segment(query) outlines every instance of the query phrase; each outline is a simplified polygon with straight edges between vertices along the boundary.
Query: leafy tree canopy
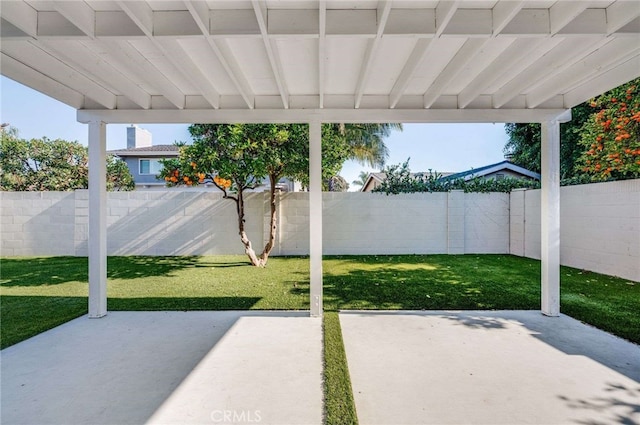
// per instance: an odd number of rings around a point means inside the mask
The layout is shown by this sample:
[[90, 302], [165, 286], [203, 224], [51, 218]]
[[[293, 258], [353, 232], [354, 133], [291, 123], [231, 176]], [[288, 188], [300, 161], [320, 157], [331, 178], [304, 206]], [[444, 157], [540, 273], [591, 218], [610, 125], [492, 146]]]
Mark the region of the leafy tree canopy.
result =
[[328, 190], [331, 192], [347, 192], [349, 188], [349, 184], [341, 175], [338, 175], [331, 177], [328, 183]]
[[188, 128], [193, 139], [193, 144], [181, 144], [179, 159], [162, 160], [164, 167], [160, 174], [169, 186], [182, 185], [192, 186], [206, 182], [214, 184], [226, 194], [236, 193], [258, 187], [267, 176], [271, 175], [277, 179], [305, 173], [308, 165], [308, 139], [306, 126], [295, 124], [240, 124], [224, 125], [194, 124]]
[[[88, 188], [88, 151], [86, 147], [77, 142], [71, 142], [59, 139], [51, 140], [46, 138], [26, 140], [19, 138], [17, 130], [11, 129], [0, 131], [0, 189], [4, 191], [67, 191]], [[107, 159], [107, 190], [133, 190], [135, 185], [128, 168], [124, 162], [110, 155]]]
[[[262, 267], [266, 265], [275, 241], [277, 223], [276, 206], [276, 184], [282, 177], [300, 175], [306, 172], [308, 161], [308, 131], [306, 126], [295, 124], [243, 124], [221, 125], [196, 124], [188, 127], [193, 139], [192, 145], [181, 145], [179, 158], [164, 160], [160, 175], [169, 186], [184, 185], [190, 186], [205, 183], [213, 183], [223, 194], [224, 198], [234, 200], [236, 207], [240, 239], [252, 265]], [[270, 184], [270, 231], [269, 240], [260, 254], [256, 253], [245, 229], [245, 192], [256, 188], [268, 177]]]
[[[201, 172], [212, 182], [214, 174], [231, 180], [233, 184], [228, 188], [232, 193], [244, 185], [246, 190], [258, 184], [272, 172], [281, 177], [287, 177], [301, 182], [303, 186], [308, 187], [309, 181], [308, 171], [309, 165], [308, 126], [304, 124], [193, 124], [189, 129], [193, 139], [193, 145], [183, 145], [184, 151], [182, 157], [199, 158], [199, 173], [195, 174], [180, 165], [181, 160], [169, 160], [164, 167], [172, 171], [181, 170], [181, 178], [161, 173], [169, 185], [183, 184], [192, 185], [199, 184]], [[352, 159], [374, 167], [383, 167], [389, 152], [383, 140], [394, 130], [402, 130], [401, 124], [322, 124], [322, 177], [324, 190], [329, 190], [330, 182], [338, 176], [345, 161]]]
[[[348, 160], [354, 160], [364, 165], [381, 169], [385, 164], [389, 154], [384, 139], [390, 135], [393, 130], [402, 131], [402, 124], [394, 124], [384, 123], [382, 124], [322, 124], [322, 172], [323, 190], [329, 190], [333, 187], [330, 183], [332, 178], [339, 175], [343, 165]], [[308, 187], [308, 162], [303, 171], [295, 175], [289, 176], [302, 183], [304, 187]], [[305, 154], [308, 159], [308, 147]]]
[[499, 180], [493, 179], [473, 178], [469, 180], [460, 179], [450, 179], [442, 178], [442, 175], [434, 171], [429, 170], [429, 173], [418, 175], [411, 174], [409, 166], [409, 159], [402, 164], [394, 165], [388, 167], [383, 171], [386, 175], [386, 179], [377, 187], [372, 191], [388, 194], [432, 192], [448, 192], [452, 190], [462, 190], [465, 192], [509, 192], [517, 188], [540, 188], [539, 181], [509, 177]]
[[[537, 123], [510, 123], [505, 125], [505, 130], [509, 138], [504, 148], [505, 153], [513, 163], [532, 171], [540, 173], [541, 169], [541, 125]], [[572, 108], [572, 121], [561, 124], [560, 129], [561, 142], [560, 149], [560, 170], [562, 179], [576, 176], [576, 162], [580, 155], [579, 141], [582, 127], [591, 113], [591, 108], [585, 103]]]

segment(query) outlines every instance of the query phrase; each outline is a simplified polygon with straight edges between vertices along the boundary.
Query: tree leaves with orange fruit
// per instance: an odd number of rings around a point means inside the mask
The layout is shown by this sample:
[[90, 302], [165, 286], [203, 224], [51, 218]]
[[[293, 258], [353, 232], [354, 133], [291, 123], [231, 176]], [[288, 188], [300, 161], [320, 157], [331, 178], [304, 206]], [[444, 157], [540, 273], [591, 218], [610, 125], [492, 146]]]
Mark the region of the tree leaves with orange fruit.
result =
[[590, 104], [594, 112], [582, 128], [582, 136], [580, 143], [585, 149], [579, 160], [580, 171], [592, 176], [594, 180], [640, 178], [640, 78], [639, 78], [610, 91], [592, 100]]
[[[179, 158], [162, 161], [163, 165], [160, 175], [166, 182], [168, 186], [195, 186], [203, 184], [212, 184], [223, 193], [223, 197], [235, 201], [238, 218], [238, 231], [246, 254], [254, 266], [265, 266], [275, 241], [276, 219], [276, 186], [281, 177], [305, 174], [308, 167], [308, 130], [306, 125], [296, 124], [231, 124], [227, 125], [195, 124], [189, 127], [194, 142], [190, 145], [181, 145]], [[245, 200], [248, 192], [259, 187], [268, 178], [270, 184], [269, 195], [271, 213], [269, 237], [261, 253], [256, 253], [245, 228]]]
[[[277, 184], [282, 177], [287, 177], [304, 183], [308, 183], [309, 157], [309, 130], [306, 124], [195, 124], [188, 127], [194, 142], [190, 145], [181, 145], [179, 158], [162, 161], [163, 167], [159, 175], [170, 186], [195, 186], [206, 183], [216, 186], [223, 194], [224, 198], [232, 200], [236, 203], [238, 216], [238, 230], [247, 255], [253, 265], [264, 266], [274, 245], [277, 226], [276, 218]], [[346, 159], [353, 158], [364, 161], [382, 163], [386, 157], [386, 150], [382, 140], [394, 129], [401, 129], [400, 125], [386, 124], [323, 124], [322, 129], [322, 166], [323, 180], [327, 181], [337, 175]], [[271, 214], [268, 240], [261, 253], [256, 255], [245, 229], [245, 193], [263, 184], [268, 180], [270, 189], [269, 201]]]

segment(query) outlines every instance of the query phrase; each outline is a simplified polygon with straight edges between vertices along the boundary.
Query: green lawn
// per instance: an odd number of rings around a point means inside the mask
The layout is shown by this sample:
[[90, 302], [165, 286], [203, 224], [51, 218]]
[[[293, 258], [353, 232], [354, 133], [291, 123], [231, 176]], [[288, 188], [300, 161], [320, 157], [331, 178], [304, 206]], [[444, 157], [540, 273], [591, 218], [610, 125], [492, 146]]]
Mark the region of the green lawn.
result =
[[[540, 309], [540, 261], [507, 255], [431, 255], [427, 256], [355, 256], [333, 257], [325, 261], [324, 278], [325, 309], [422, 309], [429, 310], [452, 309], [485, 309], [489, 310], [512, 309]], [[640, 343], [640, 283], [562, 266], [561, 271], [561, 312], [636, 343]]]
[[[108, 262], [108, 310], [246, 310], [250, 309], [277, 310], [308, 309], [309, 301], [308, 258], [273, 258], [269, 260], [269, 267], [262, 269], [249, 266], [243, 256], [211, 256], [207, 257], [109, 257]], [[75, 257], [5, 258], [0, 261], [1, 311], [0, 315], [1, 347], [3, 348], [58, 325], [87, 312], [87, 259]]]
[[[431, 255], [427, 256], [344, 256], [326, 257], [324, 263], [324, 310], [360, 309], [540, 309], [540, 261], [505, 255]], [[108, 309], [113, 310], [140, 310], [307, 309], [309, 300], [309, 270], [307, 258], [274, 257], [270, 259], [268, 267], [263, 269], [248, 266], [244, 256], [209, 256], [205, 257], [109, 257], [108, 262]], [[74, 257], [8, 258], [0, 260], [1, 312], [1, 346], [5, 347], [86, 313], [87, 277], [87, 259]], [[640, 283], [563, 267], [561, 312], [640, 344]]]

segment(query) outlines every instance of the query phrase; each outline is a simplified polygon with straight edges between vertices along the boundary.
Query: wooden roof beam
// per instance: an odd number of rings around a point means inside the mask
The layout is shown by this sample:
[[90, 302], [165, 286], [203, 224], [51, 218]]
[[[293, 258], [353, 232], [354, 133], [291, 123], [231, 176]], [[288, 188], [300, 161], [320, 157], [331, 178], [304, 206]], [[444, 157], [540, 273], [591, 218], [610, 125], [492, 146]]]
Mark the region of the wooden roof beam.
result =
[[360, 106], [372, 67], [372, 65], [377, 55], [386, 23], [388, 19], [392, 4], [390, 0], [386, 0], [379, 2], [377, 13], [377, 30], [376, 35], [373, 39], [369, 41], [362, 66], [361, 68], [355, 93], [355, 109], [359, 108]]
[[220, 47], [218, 43], [225, 43], [222, 39], [217, 43], [210, 35], [209, 20], [209, 10], [205, 2], [198, 1], [184, 0], [185, 5], [204, 36], [212, 51], [223, 67], [242, 98], [251, 110], [254, 106], [254, 96], [240, 68], [232, 55], [225, 55]]
[[270, 41], [266, 19], [267, 10], [265, 2], [258, 0], [252, 0], [252, 4], [256, 18], [257, 19], [265, 49], [280, 96], [285, 109], [289, 109], [289, 96], [283, 75], [280, 62], [277, 55], [277, 48]]
[[319, 29], [318, 52], [318, 80], [319, 102], [319, 107], [320, 109], [324, 108], [325, 81], [326, 65], [326, 0], [319, 0]]
[[200, 90], [202, 95], [214, 109], [220, 108], [220, 94], [200, 70], [194, 63], [175, 38], [163, 38], [161, 42], [158, 38], [154, 37], [154, 15], [153, 11], [146, 2], [136, 1], [120, 1], [116, 2], [121, 8], [130, 18], [143, 32], [147, 37], [173, 66], [196, 86]]
[[83, 1], [67, 1], [53, 1], [52, 3], [55, 8], [60, 14], [84, 33], [91, 38], [95, 38], [96, 20], [95, 13], [93, 9]]

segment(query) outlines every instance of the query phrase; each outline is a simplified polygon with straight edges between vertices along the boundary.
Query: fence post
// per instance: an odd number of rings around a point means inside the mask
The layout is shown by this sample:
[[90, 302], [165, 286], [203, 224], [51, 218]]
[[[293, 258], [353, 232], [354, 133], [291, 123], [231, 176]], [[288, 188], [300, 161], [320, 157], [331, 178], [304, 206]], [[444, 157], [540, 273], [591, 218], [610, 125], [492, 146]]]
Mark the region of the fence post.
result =
[[464, 191], [460, 190], [453, 190], [448, 193], [447, 204], [447, 235], [448, 245], [447, 249], [448, 254], [465, 254], [465, 206]]
[[525, 257], [525, 205], [526, 189], [514, 189], [509, 194], [509, 225], [510, 229], [509, 234], [509, 254]]

